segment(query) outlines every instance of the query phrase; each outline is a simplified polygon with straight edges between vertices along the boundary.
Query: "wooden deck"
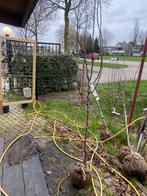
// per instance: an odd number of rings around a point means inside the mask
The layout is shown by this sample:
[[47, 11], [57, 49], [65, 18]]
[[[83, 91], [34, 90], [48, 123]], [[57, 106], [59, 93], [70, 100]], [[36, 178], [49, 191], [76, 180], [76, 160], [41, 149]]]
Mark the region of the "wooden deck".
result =
[[[17, 142], [12, 147], [8, 152], [5, 157], [3, 162], [0, 166], [0, 183], [3, 188], [8, 194], [10, 196], [49, 196], [43, 172], [41, 166], [39, 158], [36, 151], [32, 147], [32, 141], [29, 136], [26, 137], [21, 139]], [[3, 151], [6, 147], [10, 141], [5, 141], [4, 139], [0, 139], [0, 155], [2, 155]]]

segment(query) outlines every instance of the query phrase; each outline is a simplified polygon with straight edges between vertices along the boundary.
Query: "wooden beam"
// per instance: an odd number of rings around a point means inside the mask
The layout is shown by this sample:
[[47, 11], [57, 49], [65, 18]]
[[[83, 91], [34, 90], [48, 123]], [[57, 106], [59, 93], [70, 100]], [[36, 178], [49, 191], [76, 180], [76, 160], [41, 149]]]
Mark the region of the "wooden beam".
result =
[[11, 102], [9, 102], [3, 103], [3, 106], [9, 106], [7, 105], [11, 106], [15, 106], [14, 105], [16, 106], [27, 103], [32, 103], [32, 100], [22, 100], [24, 101]]
[[2, 81], [2, 57], [1, 44], [1, 38], [0, 41], [0, 114], [4, 113], [3, 112], [3, 94]]
[[0, 10], [0, 22], [5, 23], [16, 26], [19, 26], [17, 27], [21, 26], [21, 15], [17, 14], [12, 14], [8, 12], [6, 12], [2, 10]]
[[0, 3], [0, 22], [16, 26], [21, 27], [25, 27], [25, 26], [29, 19], [38, 1], [39, 0], [14, 0], [16, 1], [5, 0], [5, 2]]
[[34, 42], [33, 47], [33, 55], [32, 53], [33, 57], [33, 68], [32, 66], [33, 71], [33, 75], [32, 78], [33, 76], [32, 87], [32, 100], [35, 101], [36, 99], [36, 42]]
[[22, 42], [27, 43], [25, 42], [29, 43], [33, 43], [34, 45], [35, 41], [34, 40], [28, 39], [19, 38], [13, 37], [4, 36], [0, 36], [0, 39], [4, 40], [8, 40]]
[[25, 27], [25, 26], [31, 15], [38, 1], [39, 0], [30, 0], [26, 1], [26, 8], [22, 15], [21, 27]]

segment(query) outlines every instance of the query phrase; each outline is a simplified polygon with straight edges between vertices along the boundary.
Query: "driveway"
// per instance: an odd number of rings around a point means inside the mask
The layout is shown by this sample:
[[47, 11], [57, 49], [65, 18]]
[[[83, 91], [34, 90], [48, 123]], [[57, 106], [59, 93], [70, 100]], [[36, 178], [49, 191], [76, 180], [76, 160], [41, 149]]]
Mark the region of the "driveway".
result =
[[[140, 62], [123, 61], [118, 61], [117, 64], [124, 64], [128, 65], [128, 68], [115, 69], [109, 68], [103, 68], [101, 77], [99, 82], [102, 83], [108, 82], [113, 82], [122, 80], [123, 81], [128, 80], [132, 80], [136, 79], [139, 70]], [[147, 80], [147, 62], [145, 62], [143, 71], [141, 80]], [[94, 81], [97, 76], [98, 70], [99, 72], [99, 67], [95, 66], [93, 70], [93, 76], [92, 81]], [[104, 60], [104, 63], [114, 63], [110, 60]]]

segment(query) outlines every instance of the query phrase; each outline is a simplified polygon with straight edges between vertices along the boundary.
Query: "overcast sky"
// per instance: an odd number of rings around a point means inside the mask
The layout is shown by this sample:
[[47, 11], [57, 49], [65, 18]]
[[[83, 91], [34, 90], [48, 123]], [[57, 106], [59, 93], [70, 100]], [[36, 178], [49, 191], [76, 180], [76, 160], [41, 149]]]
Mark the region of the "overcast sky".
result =
[[[133, 23], [136, 17], [140, 19], [140, 25], [141, 29], [146, 30], [147, 30], [147, 0], [111, 0], [111, 3], [109, 7], [104, 9], [103, 16], [103, 24], [108, 30], [112, 32], [113, 36], [113, 38], [110, 44], [111, 45], [115, 45], [117, 42], [122, 41], [130, 41], [131, 37], [131, 34], [133, 30]], [[61, 25], [63, 20], [59, 19], [58, 22], [55, 23], [49, 31], [49, 35], [48, 39], [56, 41], [56, 33], [55, 33], [59, 22]]]
[[[139, 18], [140, 19], [140, 23], [141, 29], [146, 30], [147, 30], [147, 0], [111, 0], [111, 3], [109, 7], [104, 9], [103, 18], [103, 23], [104, 27], [105, 27], [112, 32], [113, 36], [113, 40], [111, 41], [110, 45], [115, 45], [117, 42], [122, 41], [130, 41], [133, 28], [133, 22], [135, 18]], [[57, 42], [57, 36], [56, 32], [59, 27], [63, 22], [63, 15], [61, 12], [59, 15], [58, 13], [57, 21], [52, 24], [49, 25], [48, 31], [46, 34], [46, 36], [42, 36], [42, 40], [41, 41], [53, 42]]]
[[106, 26], [113, 34], [113, 44], [120, 41], [129, 41], [131, 36], [131, 34], [133, 27], [133, 22], [135, 18], [139, 18], [140, 19], [140, 23], [141, 29], [146, 30], [147, 30], [147, 0], [112, 0], [110, 7], [105, 10], [104, 13], [104, 26]]

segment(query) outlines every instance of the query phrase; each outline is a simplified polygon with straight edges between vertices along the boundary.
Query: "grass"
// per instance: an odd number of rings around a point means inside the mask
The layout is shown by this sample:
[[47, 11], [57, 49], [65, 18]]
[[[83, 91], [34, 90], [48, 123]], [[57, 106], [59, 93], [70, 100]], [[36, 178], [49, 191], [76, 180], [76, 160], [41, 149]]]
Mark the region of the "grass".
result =
[[[121, 64], [107, 63], [103, 63], [103, 67], [106, 68], [115, 68], [113, 69], [127, 68], [128, 66], [129, 65]], [[96, 66], [100, 67], [100, 63], [98, 62], [94, 62], [94, 66]], [[87, 61], [87, 64], [90, 65], [93, 63], [91, 61]], [[81, 64], [84, 62], [81, 60], [79, 60], [78, 63]]]
[[[101, 104], [103, 104], [103, 106], [102, 106], [105, 113], [110, 113], [110, 107], [116, 107], [117, 111], [121, 113], [121, 114], [123, 113], [122, 100], [121, 86], [120, 86], [119, 82], [114, 82], [116, 83], [105, 84], [101, 84], [99, 85], [97, 90], [98, 90], [101, 100]], [[147, 81], [141, 81], [136, 107], [135, 118], [136, 116], [136, 118], [140, 116], [143, 110], [147, 105], [147, 98], [146, 100], [147, 93], [146, 89], [147, 83]], [[135, 88], [136, 82], [134, 81], [124, 81], [123, 83], [125, 95], [125, 100], [127, 107], [127, 112], [129, 113], [131, 105], [131, 98], [133, 95]]]
[[[119, 56], [119, 60], [122, 61], [131, 61], [140, 62], [141, 61], [141, 57], [137, 56]], [[103, 56], [104, 60], [111, 60], [112, 56], [104, 56], [104, 58]], [[145, 60], [147, 63], [147, 58]]]
[[25, 98], [23, 96], [15, 94], [10, 94], [8, 98], [8, 96], [5, 96], [4, 99], [5, 101], [14, 102], [25, 100]]
[[[116, 83], [104, 84], [99, 84], [97, 91], [100, 97], [100, 103], [106, 120], [108, 125], [109, 130], [114, 134], [120, 130], [125, 127], [122, 100], [122, 96], [120, 88], [120, 85], [117, 81]], [[70, 127], [74, 130], [76, 130], [76, 128], [72, 122], [71, 119], [73, 120], [81, 127], [80, 130], [83, 134], [84, 130], [86, 113], [84, 106], [75, 105], [73, 102], [65, 100], [58, 98], [60, 99], [56, 100], [52, 99], [41, 103], [42, 106], [41, 111], [47, 118], [51, 116], [58, 119], [64, 124]], [[100, 114], [95, 101], [93, 97], [91, 97], [93, 107], [91, 106], [90, 110], [89, 129], [93, 132], [95, 136], [99, 139], [101, 130], [105, 130], [104, 126], [101, 120]], [[138, 99], [137, 101], [135, 114], [134, 118], [139, 118], [142, 114], [143, 108], [147, 107], [147, 101], [146, 97], [147, 93], [146, 91], [147, 81], [142, 81], [140, 87]], [[126, 81], [123, 82], [126, 99], [125, 97], [125, 101], [127, 106], [127, 115], [130, 111], [131, 102], [130, 100], [135, 88], [135, 81]], [[119, 140], [115, 140], [117, 144], [114, 146], [112, 141], [106, 143], [106, 152], [113, 155], [117, 154], [117, 145], [121, 144], [126, 145], [126, 138], [124, 132], [118, 136]], [[112, 108], [115, 107], [117, 112], [118, 112], [122, 115], [116, 116], [112, 115]], [[141, 123], [139, 122], [132, 126], [133, 130]], [[44, 130], [47, 133], [48, 128], [46, 124]], [[132, 143], [135, 140], [133, 136], [131, 139]]]

